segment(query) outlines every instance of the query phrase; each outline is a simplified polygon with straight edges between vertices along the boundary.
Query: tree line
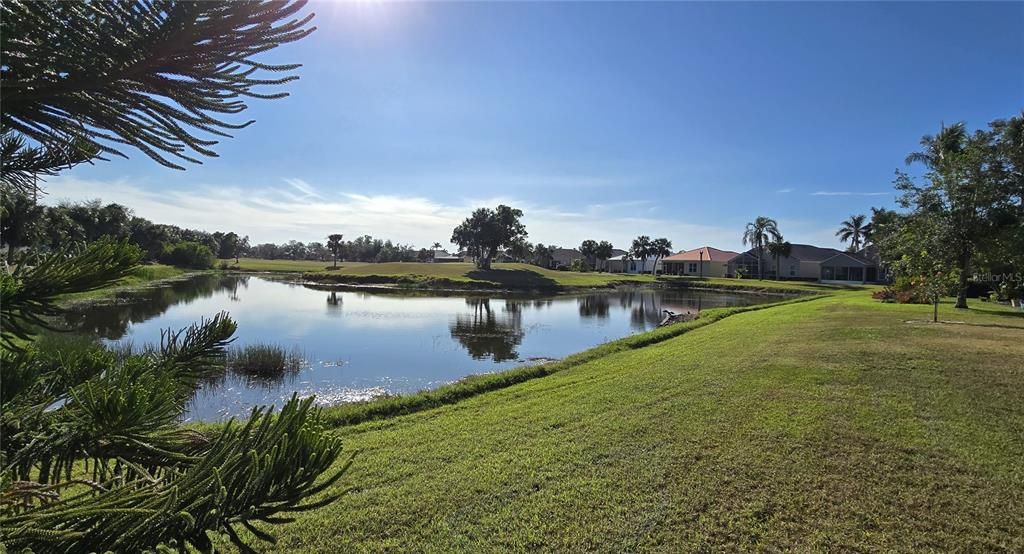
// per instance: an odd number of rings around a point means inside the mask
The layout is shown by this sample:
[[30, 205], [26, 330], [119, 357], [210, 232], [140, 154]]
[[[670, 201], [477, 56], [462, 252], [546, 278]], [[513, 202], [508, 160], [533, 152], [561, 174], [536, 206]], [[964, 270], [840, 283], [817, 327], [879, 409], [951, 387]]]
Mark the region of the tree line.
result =
[[62, 203], [55, 206], [40, 205], [29, 194], [13, 192], [5, 195], [0, 200], [0, 232], [8, 248], [7, 257], [9, 262], [13, 260], [18, 249], [26, 248], [42, 253], [57, 251], [73, 243], [91, 243], [104, 238], [133, 243], [141, 249], [144, 261], [156, 261], [193, 268], [211, 268], [216, 258], [229, 259], [244, 255], [249, 249], [248, 238], [233, 232], [210, 232], [157, 223], [134, 215], [130, 208], [114, 203], [104, 204], [98, 200], [76, 203]]

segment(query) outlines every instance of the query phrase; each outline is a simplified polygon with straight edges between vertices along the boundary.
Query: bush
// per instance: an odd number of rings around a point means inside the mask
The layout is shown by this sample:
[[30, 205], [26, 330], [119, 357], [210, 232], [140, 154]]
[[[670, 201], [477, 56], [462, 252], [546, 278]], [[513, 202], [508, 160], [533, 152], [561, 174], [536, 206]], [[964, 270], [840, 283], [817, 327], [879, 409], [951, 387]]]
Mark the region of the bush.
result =
[[587, 264], [581, 259], [577, 259], [572, 261], [570, 268], [571, 271], [578, 272], [588, 272], [589, 268]]
[[213, 267], [214, 263], [214, 256], [210, 248], [205, 245], [196, 242], [186, 241], [166, 245], [160, 260], [171, 265], [196, 269], [208, 269]]
[[569, 269], [570, 268], [562, 264], [559, 264], [555, 269], [558, 271], [568, 271]]
[[255, 343], [241, 347], [234, 348], [227, 353], [226, 366], [230, 371], [251, 377], [264, 378], [275, 378], [290, 372], [297, 372], [302, 366], [304, 360], [303, 354], [297, 347], [289, 351], [279, 345], [263, 343]]
[[892, 288], [888, 286], [872, 293], [872, 298], [884, 302], [890, 303], [896, 301], [897, 292]]

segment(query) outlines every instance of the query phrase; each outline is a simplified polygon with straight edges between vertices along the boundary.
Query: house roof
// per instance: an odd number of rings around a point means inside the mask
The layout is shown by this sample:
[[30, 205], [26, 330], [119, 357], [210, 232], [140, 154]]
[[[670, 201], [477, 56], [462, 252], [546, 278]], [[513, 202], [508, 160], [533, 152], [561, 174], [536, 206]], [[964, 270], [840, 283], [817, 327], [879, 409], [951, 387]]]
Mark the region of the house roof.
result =
[[709, 246], [702, 247], [686, 251], [682, 251], [674, 255], [664, 258], [664, 261], [698, 261], [727, 262], [739, 254], [739, 253], [731, 251], [717, 249]]
[[[809, 262], [815, 262], [819, 263], [839, 255], [844, 255], [864, 264], [871, 265], [871, 261], [857, 254], [853, 254], [841, 251], [837, 249], [803, 244], [791, 244], [791, 252], [789, 257], [800, 261]], [[756, 251], [751, 249], [739, 255], [756, 256]], [[767, 248], [764, 253], [767, 255]]]

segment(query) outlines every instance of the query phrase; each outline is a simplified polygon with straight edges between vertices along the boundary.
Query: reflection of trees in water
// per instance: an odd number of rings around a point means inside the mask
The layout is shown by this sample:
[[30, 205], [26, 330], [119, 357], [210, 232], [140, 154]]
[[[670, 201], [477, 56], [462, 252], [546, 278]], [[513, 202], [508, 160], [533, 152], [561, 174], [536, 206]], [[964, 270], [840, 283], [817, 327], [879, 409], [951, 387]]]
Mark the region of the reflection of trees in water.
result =
[[608, 319], [610, 312], [610, 300], [608, 294], [594, 294], [576, 297], [580, 316], [586, 318]]
[[239, 288], [247, 288], [249, 276], [241, 275], [200, 275], [185, 280], [173, 281], [165, 285], [120, 293], [109, 303], [87, 303], [66, 313], [63, 318], [64, 325], [76, 331], [114, 340], [123, 337], [132, 323], [143, 322], [158, 316], [175, 304], [188, 303], [200, 298], [208, 298], [219, 292], [226, 292], [236, 300]]
[[656, 325], [660, 322], [663, 316], [662, 311], [662, 300], [660, 291], [639, 290], [620, 291], [619, 298], [620, 306], [626, 309], [630, 309], [630, 319], [632, 327], [638, 330], [643, 330]]
[[338, 294], [336, 291], [333, 291], [327, 295], [327, 313], [330, 315], [340, 315], [341, 309], [343, 305], [343, 296]]
[[517, 347], [523, 342], [524, 334], [522, 327], [522, 313], [523, 301], [510, 299], [505, 301], [504, 309], [500, 315], [492, 309], [488, 298], [466, 298], [466, 304], [472, 309], [470, 314], [457, 314], [450, 325], [450, 333], [468, 352], [475, 359], [483, 359], [490, 358], [498, 362], [518, 359]]

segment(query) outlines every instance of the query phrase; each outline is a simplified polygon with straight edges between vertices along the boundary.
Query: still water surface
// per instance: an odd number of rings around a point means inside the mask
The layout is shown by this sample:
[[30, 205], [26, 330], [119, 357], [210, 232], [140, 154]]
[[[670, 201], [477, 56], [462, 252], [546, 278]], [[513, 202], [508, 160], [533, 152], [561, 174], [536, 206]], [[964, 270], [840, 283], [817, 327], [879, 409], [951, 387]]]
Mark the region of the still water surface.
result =
[[303, 396], [315, 394], [319, 403], [328, 404], [365, 399], [385, 393], [406, 393], [441, 385], [466, 376], [562, 357], [634, 333], [656, 328], [665, 310], [691, 313], [711, 307], [748, 305], [772, 299], [746, 294], [657, 289], [631, 289], [558, 296], [509, 296], [505, 293], [420, 296], [353, 290], [326, 290], [254, 276], [234, 275], [205, 275], [121, 296], [117, 303], [88, 307], [69, 316], [74, 327], [114, 343], [159, 344], [161, 330], [181, 328], [225, 310], [238, 322], [235, 345], [266, 341], [302, 351], [306, 362], [300, 371], [273, 382], [255, 382], [231, 375], [221, 382], [202, 387], [185, 417], [195, 420], [215, 420], [247, 414], [254, 405], [279, 404], [296, 392]]

